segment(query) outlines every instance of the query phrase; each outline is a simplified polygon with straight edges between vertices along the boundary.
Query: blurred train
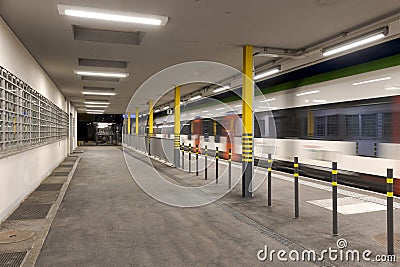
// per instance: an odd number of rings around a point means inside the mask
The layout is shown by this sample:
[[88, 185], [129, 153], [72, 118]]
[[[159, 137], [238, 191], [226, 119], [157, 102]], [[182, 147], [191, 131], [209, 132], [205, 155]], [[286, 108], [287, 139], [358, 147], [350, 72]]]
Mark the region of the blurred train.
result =
[[[384, 69], [306, 86], [255, 97], [254, 108], [256, 118], [254, 126], [254, 156], [256, 163], [263, 165], [268, 153], [272, 153], [274, 158], [273, 168], [288, 172], [292, 172], [292, 162], [294, 155], [299, 157], [301, 175], [322, 179], [329, 180], [331, 162], [338, 162], [340, 183], [351, 185], [380, 192], [386, 192], [385, 180], [387, 168], [393, 168], [395, 177], [400, 177], [400, 66]], [[187, 110], [181, 107], [181, 142], [194, 147], [198, 145], [203, 148], [206, 144], [212, 151], [216, 146], [226, 159], [228, 150], [232, 148], [233, 160], [241, 161], [241, 137], [242, 129], [240, 100], [227, 103], [203, 105], [199, 108]], [[155, 117], [155, 135], [162, 138], [173, 138], [173, 115]], [[395, 195], [400, 196], [400, 181], [395, 179]], [[142, 125], [142, 134], [145, 130]]]

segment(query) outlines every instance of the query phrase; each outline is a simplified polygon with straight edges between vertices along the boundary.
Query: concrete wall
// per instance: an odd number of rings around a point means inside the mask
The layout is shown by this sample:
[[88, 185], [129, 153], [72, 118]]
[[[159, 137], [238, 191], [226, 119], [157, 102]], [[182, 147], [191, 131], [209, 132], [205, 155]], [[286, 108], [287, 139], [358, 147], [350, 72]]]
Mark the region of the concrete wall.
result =
[[[21, 201], [29, 195], [52, 171], [56, 167], [63, 161], [68, 154], [68, 139], [59, 141], [7, 157], [0, 160], [0, 222], [4, 220], [13, 210], [17, 208]], [[0, 65], [7, 69], [68, 113], [69, 109], [76, 117], [76, 110], [72, 107], [68, 107], [68, 102], [57, 87], [51, 80], [46, 73], [0, 17]]]

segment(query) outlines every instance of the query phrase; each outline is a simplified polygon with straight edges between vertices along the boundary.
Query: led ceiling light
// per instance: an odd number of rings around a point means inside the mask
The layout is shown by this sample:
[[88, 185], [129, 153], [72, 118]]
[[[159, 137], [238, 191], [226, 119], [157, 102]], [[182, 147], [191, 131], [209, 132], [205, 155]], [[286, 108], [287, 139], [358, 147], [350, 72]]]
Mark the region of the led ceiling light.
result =
[[242, 105], [240, 103], [239, 105], [235, 105], [234, 107], [242, 107]]
[[104, 110], [90, 110], [88, 109], [85, 111], [90, 112], [104, 112]]
[[220, 110], [224, 110], [226, 108], [218, 108], [215, 110], [219, 111]]
[[314, 91], [309, 91], [301, 93], [296, 94], [296, 96], [300, 96], [313, 94], [321, 92], [318, 90], [312, 90]]
[[160, 112], [160, 109], [157, 109], [153, 111], [156, 113]]
[[114, 96], [118, 94], [114, 92], [103, 92], [87, 91], [83, 91], [82, 94], [87, 95], [92, 95], [107, 96]]
[[224, 85], [226, 86], [219, 87], [213, 90], [214, 93], [216, 93], [227, 90], [231, 88], [229, 85]]
[[101, 20], [121, 22], [130, 23], [134, 23], [150, 25], [165, 25], [169, 18], [165, 16], [153, 15], [139, 13], [120, 11], [94, 8], [59, 4], [58, 9], [60, 15], [64, 15], [78, 17]]
[[129, 73], [124, 73], [106, 72], [90, 71], [78, 70], [74, 70], [74, 73], [78, 75], [87, 76], [105, 77], [116, 78], [125, 78], [129, 76]]
[[312, 101], [315, 103], [326, 103], [327, 101], [328, 100], [317, 99]]
[[93, 105], [108, 105], [111, 103], [104, 101], [105, 102], [101, 101], [85, 101], [84, 104]]
[[170, 108], [170, 106], [167, 106], [163, 107], [163, 110], [166, 110]]
[[254, 78], [254, 80], [258, 80], [272, 75], [280, 72], [281, 68], [281, 66], [277, 66], [272, 68], [255, 75]]
[[391, 87], [386, 87], [385, 90], [400, 90], [400, 87], [398, 86], [389, 86]]
[[365, 84], [376, 82], [387, 80], [393, 79], [390, 77], [382, 77], [384, 78], [380, 78], [368, 80], [360, 82], [353, 83], [352, 85], [355, 86]]
[[85, 105], [86, 108], [108, 108], [108, 106], [106, 105]]
[[378, 40], [382, 39], [386, 37], [388, 33], [388, 29], [389, 28], [385, 27], [362, 36], [342, 43], [325, 49], [322, 52], [323, 56], [328, 56], [332, 55], [361, 46]]
[[202, 98], [202, 96], [201, 95], [197, 95], [192, 97], [188, 100], [192, 101], [195, 100]]

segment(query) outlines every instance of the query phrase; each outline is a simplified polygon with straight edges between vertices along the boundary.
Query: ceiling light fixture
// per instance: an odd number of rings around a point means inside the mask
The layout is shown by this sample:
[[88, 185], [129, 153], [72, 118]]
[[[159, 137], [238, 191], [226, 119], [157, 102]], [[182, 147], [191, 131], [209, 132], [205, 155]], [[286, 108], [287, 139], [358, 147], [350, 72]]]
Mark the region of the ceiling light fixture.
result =
[[97, 101], [85, 101], [84, 104], [93, 105], [107, 105], [111, 104], [109, 102]]
[[114, 96], [118, 94], [114, 92], [95, 92], [87, 91], [83, 91], [82, 94], [85, 95], [92, 95], [107, 96]]
[[161, 111], [160, 109], [153, 110], [155, 111], [153, 112], [157, 113]]
[[230, 85], [224, 85], [226, 86], [219, 87], [213, 90], [214, 93], [216, 93], [227, 90], [231, 88]]
[[258, 80], [272, 75], [280, 72], [281, 68], [281, 66], [277, 66], [272, 68], [255, 75], [254, 78], [254, 80]]
[[201, 95], [197, 95], [192, 97], [188, 100], [192, 101], [195, 100], [202, 98], [202, 96]]
[[170, 108], [170, 106], [167, 106], [163, 107], [163, 110], [166, 110]]
[[104, 112], [104, 110], [96, 110], [88, 109], [85, 111], [90, 112]]
[[386, 87], [385, 90], [400, 90], [400, 87], [398, 86], [389, 86], [391, 87]]
[[220, 110], [224, 110], [226, 108], [218, 108], [215, 110], [219, 111]]
[[388, 29], [389, 28], [385, 27], [380, 29], [366, 34], [362, 36], [342, 43], [337, 45], [332, 46], [327, 48], [322, 51], [323, 56], [328, 56], [343, 52], [375, 41], [382, 39], [386, 37], [388, 33]]
[[240, 105], [236, 105], [233, 107], [242, 107], [241, 103]]
[[96, 8], [84, 7], [80, 6], [66, 5], [58, 4], [58, 10], [60, 15], [64, 15], [78, 17], [93, 19], [122, 22], [129, 23], [134, 23], [150, 25], [164, 25], [168, 22], [168, 17], [164, 16], [153, 15], [138, 13], [121, 11], [101, 9]]
[[108, 108], [108, 106], [106, 105], [85, 105], [86, 108]]
[[301, 93], [296, 94], [296, 96], [300, 96], [313, 94], [321, 92], [318, 90], [312, 90], [314, 91], [309, 91]]
[[353, 83], [352, 85], [355, 86], [365, 84], [376, 82], [387, 80], [393, 79], [390, 77], [382, 77], [384, 78], [373, 79], [360, 82]]
[[312, 101], [315, 103], [326, 103], [327, 101], [328, 100], [317, 99]]
[[74, 73], [78, 75], [87, 76], [105, 77], [116, 78], [125, 78], [129, 76], [129, 73], [124, 73], [106, 72], [90, 71], [78, 70], [74, 70]]

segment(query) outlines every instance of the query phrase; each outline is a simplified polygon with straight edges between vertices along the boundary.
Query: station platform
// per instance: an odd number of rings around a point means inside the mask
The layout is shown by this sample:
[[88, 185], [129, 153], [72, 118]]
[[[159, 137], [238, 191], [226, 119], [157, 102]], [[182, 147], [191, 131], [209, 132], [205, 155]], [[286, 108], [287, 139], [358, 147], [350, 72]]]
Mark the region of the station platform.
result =
[[[188, 162], [184, 170], [171, 167], [157, 159], [148, 159], [142, 152], [116, 147], [84, 147], [78, 164], [49, 230], [47, 237], [36, 238], [33, 247], [39, 251], [35, 266], [241, 266], [396, 266], [396, 263], [376, 263], [375, 255], [386, 255], [386, 208], [384, 195], [339, 185], [339, 236], [332, 236], [332, 214], [329, 203], [331, 196], [329, 183], [300, 177], [300, 218], [293, 219], [293, 180], [290, 174], [272, 172], [272, 207], [267, 206], [266, 182], [256, 191], [253, 198], [242, 198], [240, 182], [224, 197], [208, 205], [195, 208], [182, 208], [166, 205], [147, 195], [135, 182], [129, 172], [125, 158], [134, 172], [145, 172], [154, 168], [164, 177], [175, 184], [198, 187], [207, 183], [215, 183], [215, 163], [211, 162], [208, 171], [208, 180], [204, 180], [204, 173], [194, 174], [196, 162], [192, 161], [192, 173], [188, 173]], [[297, 251], [300, 255], [305, 251], [314, 250], [318, 256], [330, 247], [339, 251], [358, 250], [360, 254], [360, 261], [348, 261], [332, 260], [326, 255], [322, 261], [292, 261], [286, 253], [287, 261], [279, 260], [275, 252], [282, 250], [295, 256]], [[395, 197], [395, 233], [399, 232], [399, 200]], [[268, 253], [275, 249], [274, 259], [260, 260], [267, 245]], [[370, 262], [363, 261], [361, 254], [366, 250], [371, 250]], [[227, 165], [226, 161], [220, 160], [220, 173], [225, 176]], [[232, 162], [232, 176], [240, 171], [240, 164]], [[265, 174], [261, 168], [255, 173], [255, 179], [262, 179]], [[399, 251], [400, 237], [396, 233], [395, 249]], [[348, 244], [338, 250], [338, 239]], [[226, 180], [220, 178], [218, 186], [227, 186]], [[200, 167], [204, 158], [200, 157]], [[19, 224], [28, 224], [22, 220]], [[12, 244], [7, 250], [12, 250]]]

